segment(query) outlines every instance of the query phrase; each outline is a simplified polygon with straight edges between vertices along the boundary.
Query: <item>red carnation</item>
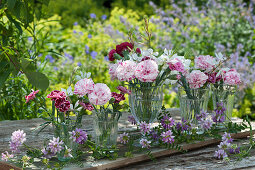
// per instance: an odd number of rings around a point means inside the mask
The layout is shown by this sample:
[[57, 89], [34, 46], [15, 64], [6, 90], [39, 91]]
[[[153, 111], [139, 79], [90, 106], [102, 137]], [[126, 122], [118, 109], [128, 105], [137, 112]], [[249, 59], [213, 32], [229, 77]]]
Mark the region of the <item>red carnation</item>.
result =
[[52, 91], [49, 95], [48, 93], [47, 98], [51, 98], [51, 100], [55, 101], [60, 98], [66, 98], [66, 96], [65, 92], [60, 91], [56, 90]]
[[115, 99], [114, 103], [118, 103], [123, 100], [125, 100], [124, 94], [119, 94], [115, 92], [112, 92], [112, 97], [116, 98]]
[[141, 54], [141, 52], [140, 48], [136, 48], [136, 53]]
[[69, 110], [70, 106], [70, 102], [64, 98], [59, 98], [57, 99], [56, 99], [55, 103], [55, 107], [59, 109], [60, 112], [65, 112]]
[[79, 104], [86, 110], [92, 111], [93, 109], [94, 111], [94, 107], [89, 103], [86, 103], [80, 102]]
[[133, 44], [128, 42], [125, 42], [121, 43], [122, 44], [116, 46], [116, 51], [120, 56], [124, 57], [123, 52], [125, 50], [131, 51], [129, 50], [132, 49], [133, 49]]
[[144, 57], [144, 59], [143, 57], [141, 61], [150, 60], [151, 58], [147, 56]]
[[113, 48], [109, 53], [109, 59], [110, 61], [114, 61], [115, 60], [114, 55], [116, 52], [115, 48], [114, 50]]

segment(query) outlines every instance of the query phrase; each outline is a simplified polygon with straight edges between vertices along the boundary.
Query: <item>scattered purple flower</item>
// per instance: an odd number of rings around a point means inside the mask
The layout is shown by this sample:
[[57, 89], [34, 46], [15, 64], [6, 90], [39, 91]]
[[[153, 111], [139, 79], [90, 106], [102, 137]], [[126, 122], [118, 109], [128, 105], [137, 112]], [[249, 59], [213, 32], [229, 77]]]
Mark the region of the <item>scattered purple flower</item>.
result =
[[129, 138], [130, 138], [128, 134], [128, 133], [123, 132], [125, 133], [121, 134], [120, 135], [120, 142], [123, 144], [127, 144], [129, 142]]
[[12, 154], [10, 154], [6, 151], [3, 153], [2, 154], [1, 160], [3, 161], [7, 161], [15, 156]]
[[79, 144], [83, 144], [87, 141], [88, 137], [87, 133], [81, 129], [76, 128], [74, 131], [70, 132], [69, 132], [71, 136], [70, 138], [74, 140], [73, 141]]
[[136, 125], [137, 122], [136, 121], [134, 117], [132, 116], [128, 116], [128, 120], [132, 125]]
[[142, 146], [142, 148], [150, 148], [151, 146], [150, 145], [151, 141], [149, 141], [146, 139], [142, 139], [141, 138], [140, 143]]
[[218, 158], [219, 159], [223, 159], [228, 157], [227, 153], [222, 149], [221, 149], [217, 151], [215, 151], [215, 153], [214, 157]]
[[64, 147], [60, 145], [63, 145], [63, 141], [58, 138], [60, 137], [55, 138], [54, 136], [52, 141], [51, 139], [48, 145], [49, 148], [51, 152], [55, 154], [60, 152], [63, 148]]
[[142, 133], [144, 134], [149, 133], [150, 129], [150, 123], [147, 124], [144, 120], [143, 122], [141, 122], [139, 126], [141, 130]]
[[161, 120], [161, 125], [162, 125], [164, 129], [169, 129], [173, 126], [175, 121], [174, 120], [172, 117], [168, 117], [166, 114]]
[[174, 142], [174, 137], [176, 136], [172, 136], [172, 132], [173, 131], [169, 130], [165, 132], [164, 132], [161, 134], [162, 140], [164, 143], [171, 144]]

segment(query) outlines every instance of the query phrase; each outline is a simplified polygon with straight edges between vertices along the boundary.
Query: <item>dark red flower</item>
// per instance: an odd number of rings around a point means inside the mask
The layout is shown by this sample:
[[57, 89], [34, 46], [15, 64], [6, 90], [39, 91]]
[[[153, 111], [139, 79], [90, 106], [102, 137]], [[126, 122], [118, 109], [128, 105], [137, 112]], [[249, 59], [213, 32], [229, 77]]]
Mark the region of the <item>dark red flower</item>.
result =
[[136, 48], [136, 53], [141, 54], [141, 52], [140, 48]]
[[114, 61], [115, 60], [114, 55], [116, 52], [115, 48], [114, 50], [113, 48], [109, 53], [109, 59], [110, 61]]
[[66, 98], [66, 96], [65, 92], [60, 91], [56, 90], [52, 91], [49, 95], [48, 93], [47, 98], [51, 98], [51, 100], [55, 101], [60, 98]]
[[131, 48], [131, 51], [134, 47], [132, 43], [126, 42], [124, 42], [116, 46], [116, 51], [120, 56], [124, 57], [123, 52], [123, 51], [128, 50], [129, 52]]
[[216, 77], [217, 73], [215, 72], [210, 74], [207, 73], [208, 78], [207, 82], [210, 83], [214, 84], [222, 79], [221, 75], [220, 75]]
[[60, 112], [65, 112], [69, 110], [70, 106], [70, 102], [64, 98], [59, 98], [55, 100], [55, 107], [59, 109]]
[[118, 86], [117, 88], [121, 93], [126, 94], [126, 93], [130, 95], [131, 93], [131, 91], [126, 88], [122, 86]]
[[151, 58], [147, 56], [146, 56], [140, 61], [150, 60]]
[[86, 110], [92, 111], [93, 109], [94, 111], [94, 107], [89, 103], [86, 103], [80, 102], [79, 104]]
[[125, 100], [124, 94], [119, 94], [115, 92], [112, 92], [112, 97], [116, 98], [115, 99], [114, 103], [118, 103], [123, 100]]

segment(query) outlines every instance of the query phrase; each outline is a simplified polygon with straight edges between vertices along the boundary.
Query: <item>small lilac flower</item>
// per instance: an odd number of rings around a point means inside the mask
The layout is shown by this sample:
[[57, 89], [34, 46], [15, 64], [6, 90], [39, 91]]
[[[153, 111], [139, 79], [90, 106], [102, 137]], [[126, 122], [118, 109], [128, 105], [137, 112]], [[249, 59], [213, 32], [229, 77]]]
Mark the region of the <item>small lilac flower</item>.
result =
[[89, 46], [87, 45], [85, 45], [85, 50], [86, 54], [89, 54]]
[[162, 133], [161, 136], [162, 137], [162, 141], [168, 144], [172, 144], [174, 141], [174, 137], [176, 136], [172, 136], [172, 131], [170, 130], [167, 131]]
[[42, 55], [41, 52], [38, 56], [39, 57], [43, 56]]
[[93, 59], [95, 59], [97, 55], [97, 52], [93, 51], [89, 54], [91, 55]]
[[57, 68], [59, 67], [54, 66], [53, 69], [56, 71], [60, 70]]
[[16, 131], [15, 131], [12, 133], [11, 140], [9, 145], [12, 152], [14, 153], [18, 153], [20, 152], [19, 148], [26, 140], [26, 132], [25, 134], [23, 130], [18, 130]]
[[190, 122], [182, 118], [182, 122], [178, 122], [176, 125], [176, 129], [179, 130], [183, 131], [181, 132], [186, 131], [190, 131], [192, 128], [192, 126]]
[[199, 121], [205, 120], [208, 114], [207, 112], [206, 114], [206, 112], [202, 110], [201, 113], [196, 115], [196, 119]]
[[45, 58], [45, 60], [49, 60], [50, 63], [54, 63], [55, 61], [55, 59], [50, 55], [46, 55]]
[[150, 148], [151, 146], [150, 145], [151, 141], [149, 141], [146, 139], [142, 139], [141, 138], [140, 143], [142, 146], [142, 148]]
[[89, 39], [93, 37], [92, 36], [91, 34], [88, 34], [88, 37]]
[[64, 55], [64, 56], [70, 60], [73, 60], [74, 59], [73, 56], [65, 52]]
[[78, 32], [75, 30], [73, 30], [73, 33], [76, 34]]
[[144, 121], [139, 124], [141, 125], [139, 125], [142, 132], [143, 133], [145, 134], [149, 132], [150, 130], [150, 123], [148, 124]]
[[170, 129], [174, 124], [174, 119], [172, 117], [168, 117], [166, 114], [161, 120], [161, 125], [166, 129]]
[[78, 67], [82, 66], [81, 62], [77, 62], [77, 66], [80, 66]]
[[129, 136], [128, 133], [123, 132], [125, 133], [121, 134], [120, 135], [120, 142], [123, 144], [127, 144], [129, 140]]
[[106, 20], [107, 19], [107, 15], [102, 15], [101, 18], [102, 20]]
[[3, 153], [2, 154], [1, 160], [3, 161], [7, 161], [15, 156], [12, 154], [10, 154], [6, 151]]
[[57, 154], [50, 151], [52, 150], [48, 147], [44, 148], [40, 151], [42, 151], [44, 157], [48, 159], [49, 159], [56, 155]]
[[87, 141], [88, 137], [86, 131], [84, 131], [81, 129], [76, 128], [74, 131], [70, 132], [69, 132], [71, 136], [70, 138], [74, 140], [73, 141], [79, 144], [83, 144]]
[[134, 117], [132, 116], [128, 116], [128, 120], [132, 125], [136, 125], [136, 121]]
[[74, 24], [72, 25], [77, 26], [78, 24], [78, 22], [74, 22]]
[[92, 13], [90, 14], [90, 18], [96, 18], [96, 14]]
[[218, 158], [219, 159], [223, 159], [228, 157], [227, 153], [222, 149], [221, 149], [217, 151], [215, 151], [215, 153], [214, 157]]
[[231, 144], [226, 141], [220, 142], [220, 145], [218, 145], [218, 148], [223, 149], [225, 149], [223, 150], [227, 149], [231, 147]]
[[56, 138], [54, 136], [52, 141], [51, 139], [48, 145], [49, 148], [51, 152], [55, 154], [60, 152], [63, 148], [64, 147], [60, 145], [63, 145], [63, 141], [58, 138], [60, 137]]
[[105, 56], [104, 59], [105, 61], [109, 61], [109, 60], [108, 56]]
[[33, 41], [33, 38], [32, 37], [28, 37], [28, 41], [31, 41], [29, 42]]
[[212, 116], [212, 118], [213, 122], [217, 123], [221, 123], [225, 121], [225, 116], [223, 115], [218, 115], [216, 114]]
[[233, 142], [233, 139], [232, 139], [230, 134], [225, 132], [222, 137], [222, 141], [227, 141], [225, 142], [229, 143]]
[[227, 151], [231, 154], [239, 154], [240, 152], [240, 147], [236, 147], [238, 148], [231, 148]]
[[159, 136], [155, 130], [151, 130], [150, 133], [151, 138], [156, 141], [159, 139]]
[[205, 130], [209, 130], [212, 126], [212, 121], [208, 119], [202, 122], [202, 126]]
[[64, 158], [73, 158], [72, 154], [71, 153], [72, 150], [66, 146], [65, 147]]
[[81, 35], [83, 35], [83, 32], [81, 31], [78, 33]]

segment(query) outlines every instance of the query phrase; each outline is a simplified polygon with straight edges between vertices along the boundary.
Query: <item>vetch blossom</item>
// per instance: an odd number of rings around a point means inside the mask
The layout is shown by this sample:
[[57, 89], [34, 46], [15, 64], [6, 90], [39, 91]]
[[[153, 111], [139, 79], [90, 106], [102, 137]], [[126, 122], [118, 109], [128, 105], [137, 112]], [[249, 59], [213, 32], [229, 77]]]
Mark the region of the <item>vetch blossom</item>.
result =
[[74, 140], [73, 141], [79, 144], [83, 144], [87, 141], [88, 137], [87, 132], [81, 129], [77, 128], [71, 132], [69, 132], [71, 136], [70, 138]]
[[119, 63], [118, 68], [117, 66], [116, 72], [118, 80], [123, 81], [130, 81], [135, 78], [135, 74], [136, 64], [134, 61], [126, 60], [126, 61]]
[[218, 144], [218, 148], [226, 150], [227, 149], [231, 147], [231, 144], [226, 141], [222, 141], [222, 143], [221, 141], [219, 146]]
[[44, 157], [48, 159], [49, 159], [56, 155], [56, 153], [51, 152], [51, 150], [47, 145], [47, 147], [42, 149], [41, 151], [42, 151]]
[[202, 125], [203, 129], [207, 130], [211, 129], [212, 125], [212, 121], [208, 119], [203, 121], [202, 120]]
[[232, 139], [230, 134], [226, 132], [225, 132], [222, 137], [222, 141], [227, 141], [225, 142], [229, 143], [233, 142], [233, 139]]
[[157, 63], [155, 61], [151, 60], [147, 60], [140, 62], [137, 66], [135, 70], [135, 74], [136, 78], [143, 82], [151, 82], [155, 81], [157, 77], [159, 72]]
[[62, 152], [63, 146], [60, 146], [64, 144], [62, 140], [59, 139], [59, 137], [55, 138], [54, 136], [52, 140], [51, 139], [48, 145], [49, 148], [51, 152], [55, 154], [60, 152], [61, 150]]
[[164, 127], [162, 128], [169, 129], [174, 125], [174, 119], [172, 117], [168, 117], [166, 114], [161, 120], [161, 125]]
[[139, 126], [141, 130], [141, 132], [145, 134], [149, 132], [150, 130], [150, 123], [147, 124], [144, 120], [143, 122], [141, 122]]
[[213, 69], [217, 63], [216, 62], [215, 58], [211, 56], [207, 55], [203, 56], [205, 55], [200, 55], [196, 57], [195, 58], [195, 68], [201, 69], [202, 70], [206, 70], [206, 72], [208, 72], [212, 70], [213, 70]]
[[215, 151], [215, 153], [214, 157], [218, 158], [219, 159], [223, 159], [228, 157], [227, 153], [222, 149], [221, 149], [217, 151]]
[[62, 157], [67, 158], [73, 158], [73, 157], [71, 153], [72, 150], [66, 146], [65, 147], [64, 156]]
[[206, 113], [203, 109], [200, 114], [196, 114], [196, 118], [198, 121], [202, 121], [205, 120], [208, 114], [209, 113]]
[[164, 143], [171, 144], [174, 142], [174, 136], [172, 136], [172, 132], [173, 131], [169, 130], [165, 132], [164, 132], [161, 134], [162, 140]]
[[92, 92], [94, 89], [94, 83], [92, 79], [85, 78], [80, 80], [75, 84], [74, 94], [76, 94], [80, 96], [81, 97], [87, 94], [93, 93]]
[[0, 155], [2, 155], [1, 158], [2, 161], [7, 161], [15, 156], [13, 154], [9, 154], [6, 150], [5, 152]]
[[189, 75], [188, 73], [187, 78], [190, 88], [194, 89], [202, 87], [206, 82], [208, 78], [208, 76], [204, 74], [204, 73], [199, 70], [193, 70]]
[[25, 96], [26, 102], [27, 103], [31, 100], [33, 100], [36, 96], [35, 95], [40, 91], [38, 90], [34, 91], [35, 90], [31, 89], [32, 91], [28, 96]]
[[127, 144], [129, 141], [129, 137], [128, 133], [124, 132], [123, 134], [120, 134], [120, 142], [123, 144]]
[[134, 117], [132, 116], [128, 116], [128, 120], [132, 125], [136, 125], [137, 122], [136, 121]]
[[107, 103], [111, 98], [111, 92], [109, 87], [105, 84], [101, 83], [98, 83], [94, 85], [94, 89], [93, 92], [88, 95], [89, 100], [91, 104], [98, 105], [103, 105]]
[[10, 148], [13, 153], [17, 153], [20, 152], [19, 148], [26, 140], [26, 132], [25, 134], [23, 130], [16, 130], [18, 131], [14, 131], [12, 134], [10, 144]]
[[142, 139], [141, 138], [140, 143], [142, 146], [142, 148], [150, 148], [151, 146], [150, 145], [151, 141], [149, 141], [146, 139]]

